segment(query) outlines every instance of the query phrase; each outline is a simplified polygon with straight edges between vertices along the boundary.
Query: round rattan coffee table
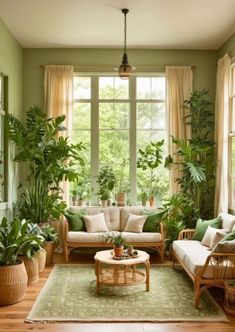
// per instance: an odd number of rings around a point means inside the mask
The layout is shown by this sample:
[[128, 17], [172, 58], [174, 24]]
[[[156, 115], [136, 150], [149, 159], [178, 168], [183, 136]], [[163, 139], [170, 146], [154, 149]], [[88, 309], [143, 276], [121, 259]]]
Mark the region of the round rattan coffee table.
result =
[[[97, 252], [94, 258], [95, 260], [95, 272], [97, 280], [97, 294], [100, 290], [100, 285], [117, 286], [129, 286], [141, 284], [146, 283], [146, 291], [149, 291], [150, 267], [149, 256], [146, 252], [138, 250], [138, 253], [136, 257], [121, 260], [117, 260], [113, 257], [112, 250], [106, 250]], [[144, 266], [144, 269], [139, 269], [140, 265]]]

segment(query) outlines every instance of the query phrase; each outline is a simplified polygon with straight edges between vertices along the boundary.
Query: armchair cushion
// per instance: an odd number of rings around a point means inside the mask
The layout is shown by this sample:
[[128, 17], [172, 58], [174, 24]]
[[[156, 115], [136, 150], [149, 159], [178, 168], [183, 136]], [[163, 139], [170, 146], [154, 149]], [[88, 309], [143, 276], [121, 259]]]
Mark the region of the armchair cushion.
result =
[[222, 218], [218, 217], [217, 218], [209, 220], [204, 220], [199, 218], [197, 221], [196, 226], [196, 231], [192, 238], [194, 240], [202, 241], [203, 238], [206, 231], [209, 225], [210, 226], [214, 228], [218, 228], [217, 229], [221, 228], [221, 219]]
[[216, 244], [227, 234], [227, 230], [217, 229], [210, 226], [208, 226], [208, 227], [201, 242], [204, 245], [210, 248], [211, 249], [213, 249]]
[[234, 253], [235, 251], [235, 239], [230, 241], [225, 241], [217, 243], [217, 245], [213, 248], [212, 253]]

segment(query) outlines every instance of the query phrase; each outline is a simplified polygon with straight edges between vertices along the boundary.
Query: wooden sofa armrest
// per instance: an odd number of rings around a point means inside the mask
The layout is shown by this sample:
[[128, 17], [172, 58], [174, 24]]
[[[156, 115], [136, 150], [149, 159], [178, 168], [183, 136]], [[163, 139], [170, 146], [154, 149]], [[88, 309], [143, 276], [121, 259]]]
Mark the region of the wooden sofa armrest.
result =
[[213, 270], [213, 279], [224, 279], [235, 278], [235, 253], [212, 253], [212, 254], [208, 256], [206, 261], [201, 271], [200, 276], [203, 279], [203, 275], [208, 267], [209, 265]]
[[160, 222], [159, 227], [159, 233], [161, 234], [161, 238], [163, 242], [165, 237], [165, 233], [164, 224], [162, 222]]
[[196, 230], [197, 229], [183, 229], [185, 230], [181, 230], [178, 236], [178, 240], [181, 240], [186, 239], [191, 240]]

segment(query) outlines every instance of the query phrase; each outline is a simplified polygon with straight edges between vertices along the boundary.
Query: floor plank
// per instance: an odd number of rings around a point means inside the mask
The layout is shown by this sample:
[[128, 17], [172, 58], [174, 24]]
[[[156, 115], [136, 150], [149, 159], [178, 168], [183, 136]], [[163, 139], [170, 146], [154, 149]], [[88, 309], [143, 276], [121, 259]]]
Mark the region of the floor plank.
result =
[[[47, 279], [52, 269], [52, 266], [47, 266], [45, 270], [40, 275], [39, 281], [34, 285], [28, 286], [24, 300], [14, 305], [0, 307], [0, 332], [25, 332], [29, 331], [44, 332], [46, 331], [51, 332], [115, 332], [186, 332], [193, 332], [198, 331], [205, 332], [209, 331], [218, 332], [235, 332], [235, 317], [231, 316], [227, 316], [229, 319], [229, 323], [201, 323], [195, 322], [149, 323], [94, 323], [90, 324], [82, 323], [62, 323], [38, 324], [24, 323], [25, 319], [40, 291]], [[93, 263], [93, 254], [87, 253], [84, 254], [80, 253], [71, 255], [70, 263]], [[212, 294], [220, 305], [222, 308], [224, 294], [222, 290], [213, 288]], [[63, 255], [59, 254], [54, 254], [54, 263], [64, 263]], [[159, 261], [155, 254], [151, 256], [151, 263], [159, 263]], [[168, 265], [172, 262], [166, 260], [164, 264]]]

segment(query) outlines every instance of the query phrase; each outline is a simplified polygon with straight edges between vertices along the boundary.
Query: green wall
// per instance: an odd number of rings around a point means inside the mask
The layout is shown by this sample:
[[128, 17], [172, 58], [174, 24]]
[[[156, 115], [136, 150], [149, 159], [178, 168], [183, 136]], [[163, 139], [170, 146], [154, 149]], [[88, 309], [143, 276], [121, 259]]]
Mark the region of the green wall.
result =
[[218, 59], [222, 58], [226, 53], [230, 53], [230, 56], [235, 56], [235, 33], [219, 48], [218, 53]]
[[[23, 117], [22, 116], [22, 94], [23, 72], [23, 51], [21, 47], [12, 35], [0, 17], [0, 38], [1, 42], [0, 53], [0, 70], [3, 74], [8, 76], [8, 111], [13, 114], [19, 118]], [[9, 167], [8, 190], [8, 204], [0, 203], [0, 221], [4, 215], [10, 213], [12, 205], [11, 202], [16, 200], [17, 194], [17, 187], [19, 182], [17, 165], [10, 160], [9, 161]], [[11, 160], [13, 153], [13, 148], [11, 145], [10, 148], [9, 155]]]
[[[116, 49], [74, 49], [23, 49], [23, 55], [24, 63], [23, 100], [24, 112], [31, 106], [35, 104], [43, 106], [43, 67], [40, 65], [49, 64], [72, 64], [77, 68], [86, 66], [92, 71], [96, 67], [108, 66], [111, 68], [120, 64], [122, 55], [122, 50]], [[129, 63], [137, 67], [142, 65], [158, 68], [162, 71], [165, 65], [192, 65], [197, 67], [194, 70], [194, 89], [206, 88], [210, 90], [212, 99], [214, 102], [215, 86], [217, 51], [185, 50], [166, 50], [144, 49], [128, 49]]]

